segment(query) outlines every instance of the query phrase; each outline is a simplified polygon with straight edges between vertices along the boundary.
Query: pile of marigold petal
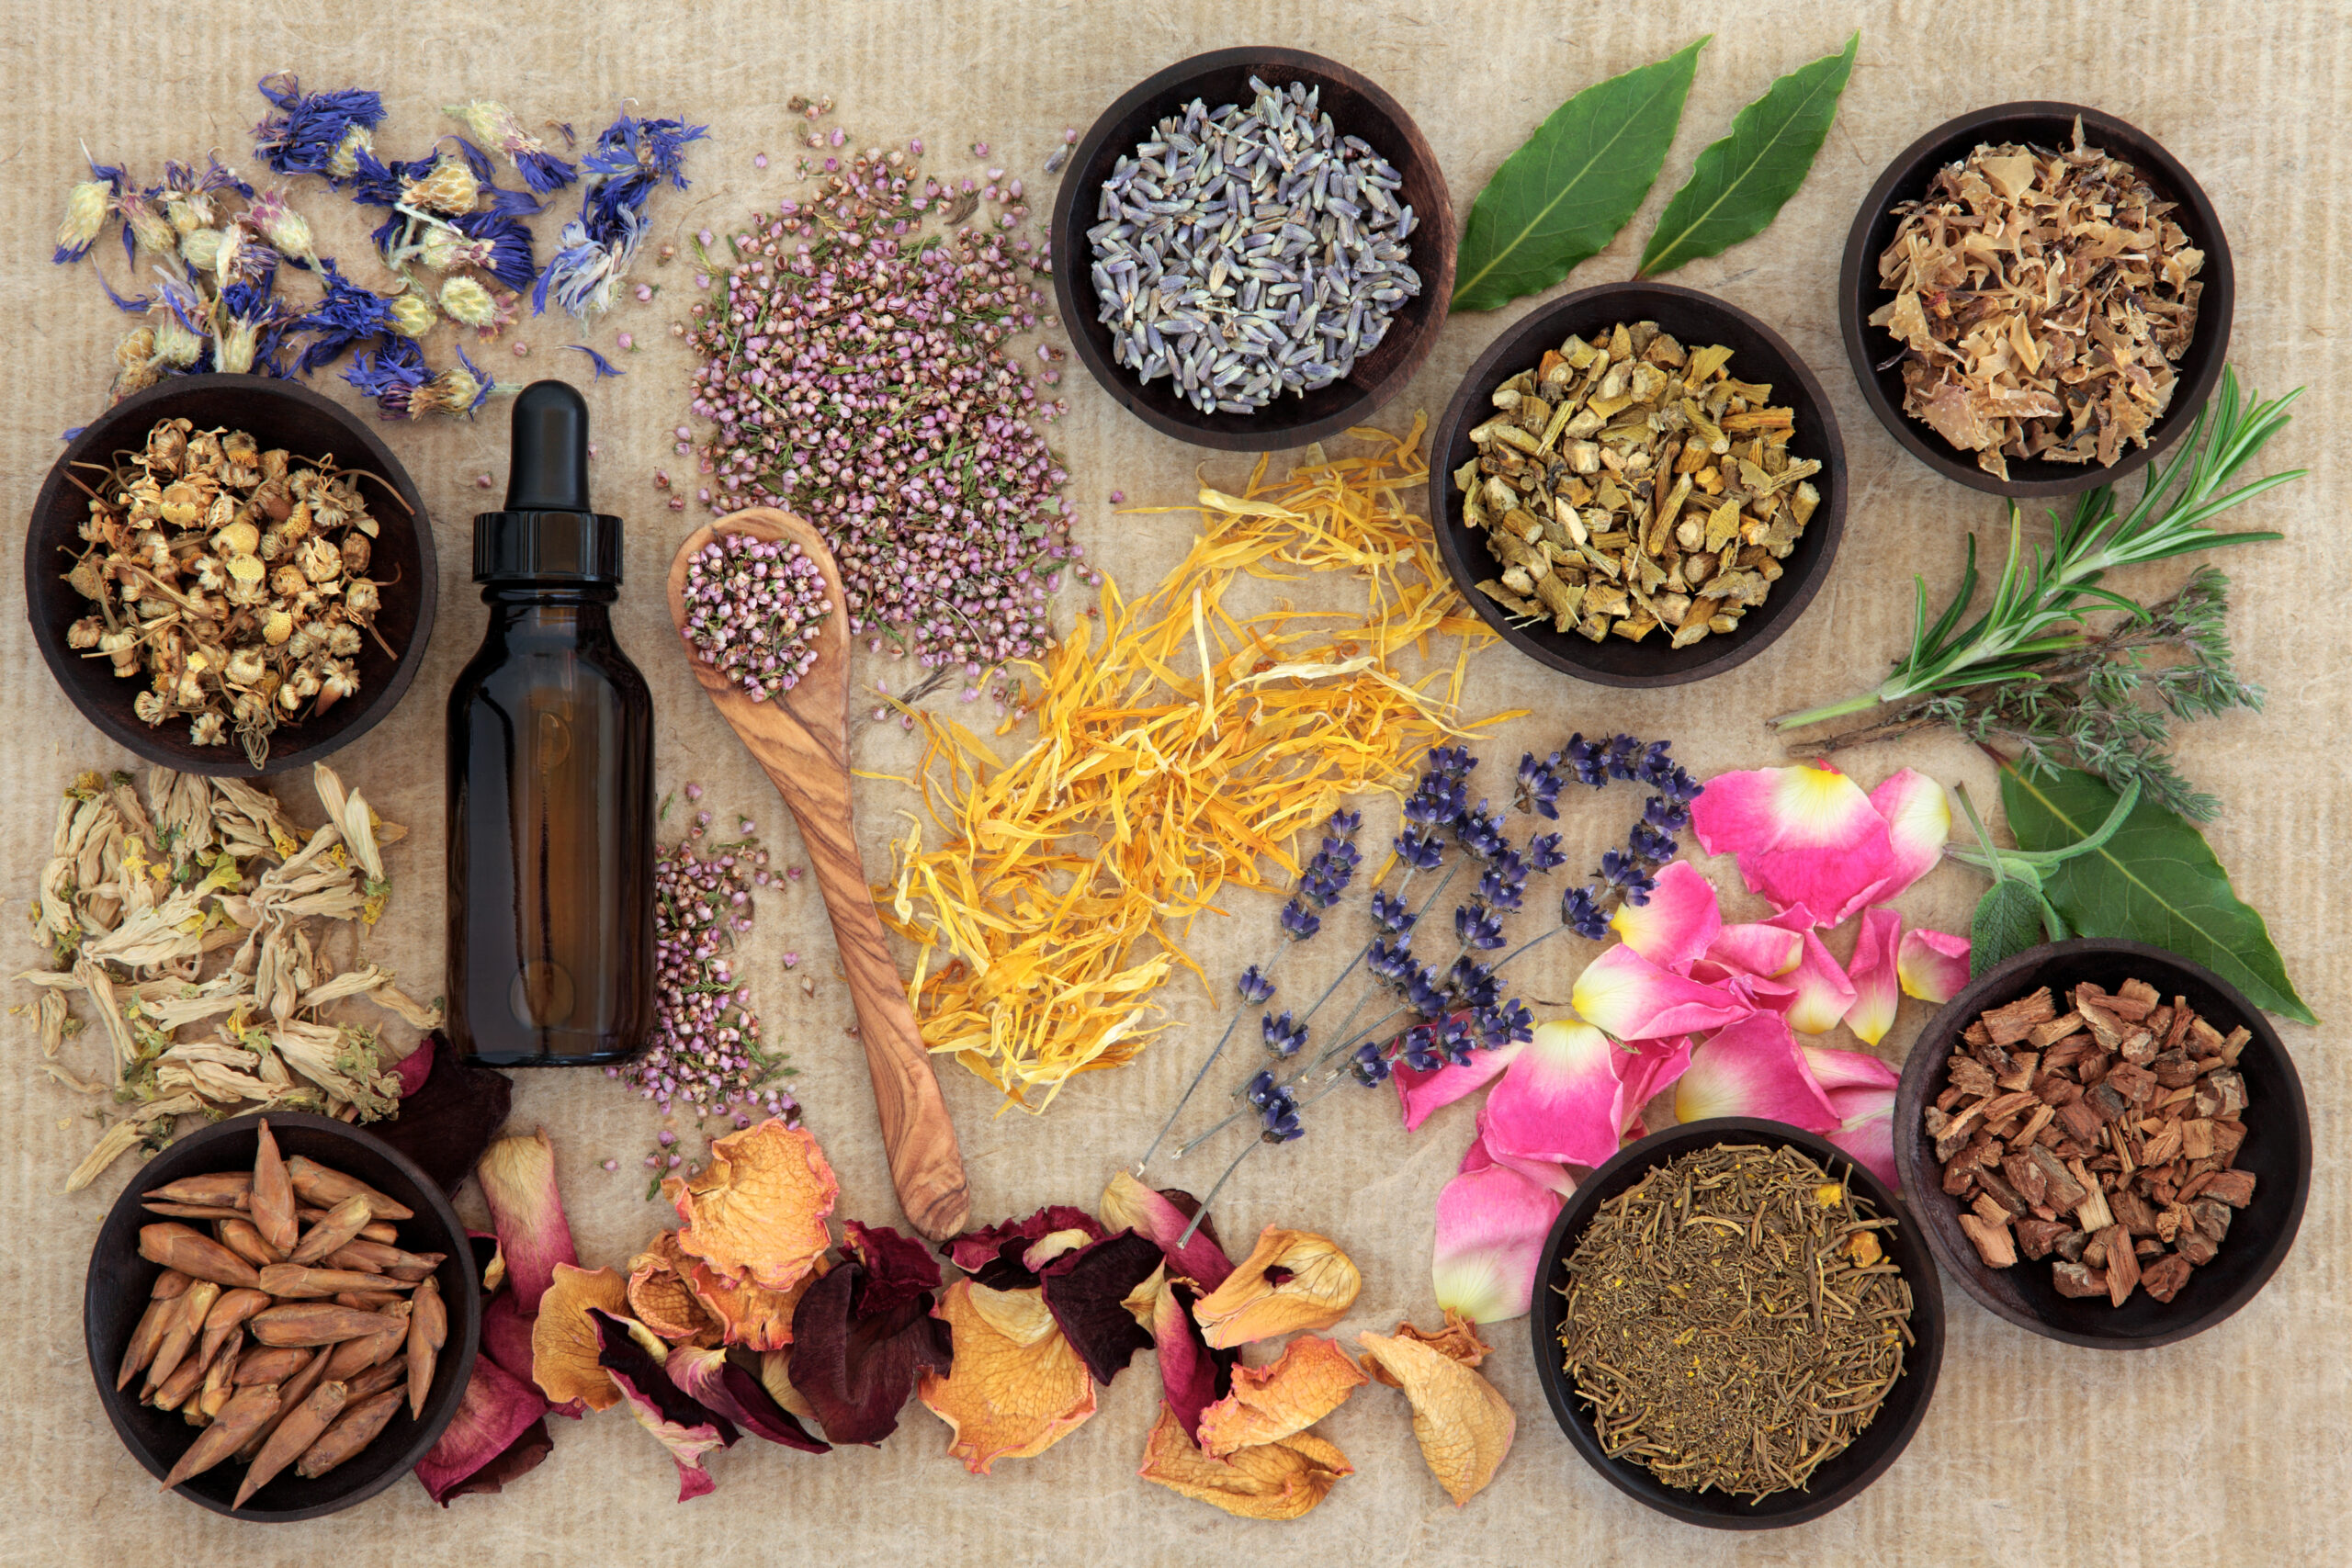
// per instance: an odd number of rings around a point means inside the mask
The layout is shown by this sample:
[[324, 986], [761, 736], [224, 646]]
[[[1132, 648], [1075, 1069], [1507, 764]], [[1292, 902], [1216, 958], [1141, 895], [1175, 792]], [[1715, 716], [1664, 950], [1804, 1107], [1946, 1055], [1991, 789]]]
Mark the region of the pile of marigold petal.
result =
[[[1468, 655], [1493, 637], [1464, 606], [1436, 559], [1429, 525], [1408, 507], [1428, 479], [1419, 420], [1405, 436], [1359, 429], [1364, 454], [1331, 459], [1313, 446], [1285, 479], [1269, 484], [1263, 458], [1238, 496], [1204, 489], [1198, 510], [1204, 529], [1187, 558], [1148, 595], [1129, 603], [1106, 581], [1097, 632], [1090, 618], [1040, 660], [1022, 664], [1019, 710], [998, 733], [1034, 718], [1036, 739], [1012, 761], [955, 721], [917, 713], [929, 741], [919, 784], [945, 840], [927, 850], [918, 823], [896, 854], [895, 886], [876, 890], [892, 927], [919, 946], [909, 992], [930, 1050], [952, 1054], [1025, 1110], [1043, 1110], [1071, 1075], [1125, 1063], [1158, 1032], [1148, 998], [1186, 958], [1174, 933], [1232, 886], [1261, 889], [1296, 868], [1285, 844], [1351, 794], [1390, 786], [1430, 745], [1513, 716], [1464, 722], [1458, 710]], [[1253, 614], [1227, 603], [1243, 577], [1284, 581], [1344, 580], [1360, 605], [1291, 604]], [[1398, 657], [1411, 651], [1419, 674], [1400, 673]], [[1457, 638], [1449, 661], [1430, 644]]]

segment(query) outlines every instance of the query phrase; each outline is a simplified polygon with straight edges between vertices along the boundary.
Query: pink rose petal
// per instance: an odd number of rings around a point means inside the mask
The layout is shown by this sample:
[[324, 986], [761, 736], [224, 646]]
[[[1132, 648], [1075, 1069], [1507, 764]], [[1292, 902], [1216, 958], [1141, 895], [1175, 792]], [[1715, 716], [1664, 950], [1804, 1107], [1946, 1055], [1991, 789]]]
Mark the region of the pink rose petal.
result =
[[1781, 906], [1804, 905], [1824, 924], [1836, 926], [1869, 901], [1897, 868], [1887, 825], [1855, 783], [1832, 768], [1816, 766], [1734, 772], [1710, 779], [1691, 807], [1694, 834], [1708, 853], [1734, 853], [1746, 886]]
[[1823, 1134], [1838, 1128], [1844, 1122], [1813, 1077], [1785, 1020], [1775, 1012], [1756, 1012], [1713, 1035], [1693, 1052], [1690, 1065], [1676, 1085], [1675, 1115], [1682, 1122], [1728, 1116], [1769, 1119]]
[[1897, 954], [1897, 976], [1903, 993], [1938, 1005], [1948, 1001], [1967, 985], [1970, 976], [1971, 947], [1970, 939], [1924, 928], [1916, 928], [1904, 934]]
[[1807, 1034], [1825, 1033], [1845, 1018], [1855, 1001], [1855, 987], [1815, 931], [1809, 929], [1801, 932], [1801, 958], [1797, 969], [1784, 979], [1790, 994], [1784, 998], [1768, 998], [1764, 1005], [1784, 1013], [1792, 1028]]
[[1880, 1057], [1867, 1053], [1800, 1044], [1800, 1049], [1808, 1073], [1824, 1093], [1832, 1110], [1841, 1117], [1851, 1117], [1882, 1103], [1899, 1082], [1899, 1071]]
[[1643, 905], [1622, 904], [1610, 922], [1626, 944], [1657, 965], [1679, 973], [1686, 972], [1691, 963], [1705, 953], [1722, 928], [1717, 894], [1703, 874], [1686, 861], [1675, 861], [1663, 867], [1657, 875], [1657, 885]]
[[1625, 1118], [1639, 1107], [1623, 1103], [1624, 1072], [1636, 1056], [1586, 1022], [1556, 1020], [1538, 1026], [1519, 1058], [1505, 1072], [1482, 1108], [1480, 1122], [1497, 1148], [1536, 1159], [1595, 1167], [1617, 1152]]
[[1584, 970], [1572, 988], [1571, 1004], [1578, 1016], [1621, 1040], [1659, 1039], [1713, 1029], [1733, 1021], [1746, 1010], [1741, 1002], [1719, 987], [1702, 984], [1657, 966], [1631, 947], [1621, 943], [1605, 951]]
[[1895, 960], [1903, 924], [1899, 913], [1892, 908], [1878, 905], [1864, 911], [1853, 959], [1849, 973], [1854, 997], [1845, 1021], [1853, 1033], [1868, 1044], [1878, 1044], [1894, 1022], [1899, 1004]]
[[1912, 769], [1905, 769], [1884, 781], [1869, 796], [1871, 806], [1887, 824], [1892, 855], [1890, 869], [1878, 889], [1871, 895], [1873, 902], [1888, 902], [1915, 883], [1939, 862], [1952, 822], [1949, 800], [1941, 784]]
[[1892, 1116], [1894, 1090], [1891, 1088], [1850, 1090], [1847, 1117], [1838, 1128], [1825, 1134], [1829, 1142], [1842, 1149], [1893, 1189], [1899, 1190], [1899, 1179], [1892, 1147]]
[[1769, 922], [1751, 922], [1723, 926], [1705, 953], [1706, 960], [1723, 968], [1767, 977], [1785, 976], [1797, 966], [1804, 951], [1799, 931]]
[[1488, 1158], [1481, 1145], [1474, 1143], [1461, 1170], [1438, 1197], [1432, 1278], [1438, 1305], [1482, 1324], [1521, 1316], [1529, 1310], [1543, 1245], [1562, 1204], [1561, 1195]]
[[1392, 1074], [1408, 1132], [1418, 1130], [1435, 1111], [1476, 1091], [1502, 1073], [1524, 1048], [1525, 1042], [1512, 1042], [1493, 1051], [1474, 1051], [1467, 1064], [1448, 1065], [1424, 1074], [1399, 1061]]
[[[1486, 1106], [1482, 1104], [1476, 1122], [1478, 1137], [1472, 1146], [1484, 1162], [1511, 1168], [1533, 1184], [1565, 1197], [1573, 1191], [1577, 1180], [1566, 1163], [1532, 1156], [1497, 1145], [1487, 1120]], [[1470, 1169], [1469, 1156], [1465, 1155], [1464, 1169]]]

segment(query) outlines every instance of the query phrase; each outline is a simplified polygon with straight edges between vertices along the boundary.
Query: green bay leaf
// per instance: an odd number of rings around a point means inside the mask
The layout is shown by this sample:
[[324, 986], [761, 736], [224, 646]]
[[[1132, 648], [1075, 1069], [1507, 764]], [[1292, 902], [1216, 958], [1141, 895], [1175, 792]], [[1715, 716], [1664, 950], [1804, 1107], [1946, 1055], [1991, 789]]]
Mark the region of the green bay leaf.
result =
[[[2143, 941], [2199, 963], [2233, 984], [2256, 1006], [2310, 1025], [2319, 1021], [2296, 992], [2260, 914], [2236, 897], [2226, 873], [2196, 827], [2178, 816], [2143, 799], [2105, 845], [2046, 871], [2044, 892], [2080, 935]], [[2119, 796], [2095, 776], [2070, 769], [2032, 774], [2005, 766], [2001, 781], [2005, 811], [2021, 849], [2054, 850], [2081, 840], [2101, 824]]]
[[2023, 879], [2010, 878], [1993, 885], [1981, 898], [1973, 917], [1971, 931], [1970, 979], [1976, 979], [2007, 958], [2040, 944], [2045, 935], [2041, 896]]
[[1600, 82], [1568, 99], [1496, 172], [1473, 204], [1458, 251], [1453, 311], [1487, 310], [1550, 287], [1606, 245], [1638, 209], [1664, 164], [1707, 35], [1670, 57]]
[[1860, 41], [1858, 30], [1839, 53], [1825, 56], [1777, 79], [1764, 95], [1737, 112], [1728, 135], [1702, 151], [1687, 181], [1673, 197], [1644, 251], [1636, 276], [1651, 277], [1718, 253], [1763, 231], [1802, 185], [1831, 126], [1839, 97], [1850, 75]]

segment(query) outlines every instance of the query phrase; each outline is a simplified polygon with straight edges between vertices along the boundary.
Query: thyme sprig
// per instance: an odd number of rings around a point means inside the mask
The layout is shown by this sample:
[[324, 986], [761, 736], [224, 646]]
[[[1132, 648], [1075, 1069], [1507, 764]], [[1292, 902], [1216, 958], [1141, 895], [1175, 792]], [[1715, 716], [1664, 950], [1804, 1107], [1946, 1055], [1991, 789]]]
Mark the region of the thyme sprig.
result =
[[2109, 609], [2143, 623], [2153, 614], [2145, 604], [2101, 584], [2108, 571], [2233, 544], [2278, 538], [2275, 532], [2222, 533], [2207, 525], [2219, 514], [2306, 472], [2300, 468], [2269, 475], [2228, 491], [2223, 488], [2290, 419], [2285, 411], [2301, 389], [2266, 403], [2256, 392], [2241, 396], [2233, 370], [2225, 370], [2222, 385], [2175, 456], [2150, 478], [2137, 504], [2123, 512], [2113, 485], [2098, 486], [2078, 497], [2069, 513], [2052, 509], [2049, 546], [2025, 546], [2022, 513], [2012, 505], [2007, 556], [1991, 601], [1974, 620], [1962, 624], [1980, 581], [1973, 536], [1961, 585], [1939, 616], [1929, 623], [1925, 581], [1915, 577], [1915, 628], [1910, 649], [1878, 687], [1838, 702], [1776, 717], [1777, 728], [1791, 728], [1888, 706], [1899, 708], [1941, 694], [2038, 678], [2044, 660], [2080, 649], [2089, 640], [2083, 616]]

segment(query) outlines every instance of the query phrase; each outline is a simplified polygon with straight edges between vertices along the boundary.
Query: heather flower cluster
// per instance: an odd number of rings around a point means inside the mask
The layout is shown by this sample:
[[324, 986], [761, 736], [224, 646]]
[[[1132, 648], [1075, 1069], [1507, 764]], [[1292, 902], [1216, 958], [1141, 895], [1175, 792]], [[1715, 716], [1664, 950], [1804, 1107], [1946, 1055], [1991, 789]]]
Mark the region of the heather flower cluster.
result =
[[818, 659], [817, 633], [831, 609], [823, 573], [797, 543], [730, 533], [706, 545], [689, 562], [684, 590], [686, 613], [684, 635], [701, 660], [725, 675], [757, 703], [792, 689]]
[[800, 161], [818, 186], [804, 200], [786, 200], [727, 238], [733, 262], [704, 273], [713, 297], [692, 307], [691, 342], [700, 355], [691, 411], [714, 427], [697, 449], [681, 428], [679, 451], [697, 451], [708, 480], [698, 499], [715, 512], [773, 503], [814, 523], [839, 561], [852, 634], [916, 659], [926, 673], [921, 690], [960, 677], [968, 701], [989, 668], [1036, 653], [1052, 638], [1046, 604], [1067, 573], [1084, 570], [1068, 532], [1067, 473], [1031, 419], [1064, 407], [1043, 400], [1007, 340], [1039, 324], [1042, 246], [1012, 231], [1027, 210], [1021, 183], [991, 169], [984, 189], [923, 175], [918, 141], [904, 151], [847, 152], [843, 130], [807, 132], [821, 158]]

